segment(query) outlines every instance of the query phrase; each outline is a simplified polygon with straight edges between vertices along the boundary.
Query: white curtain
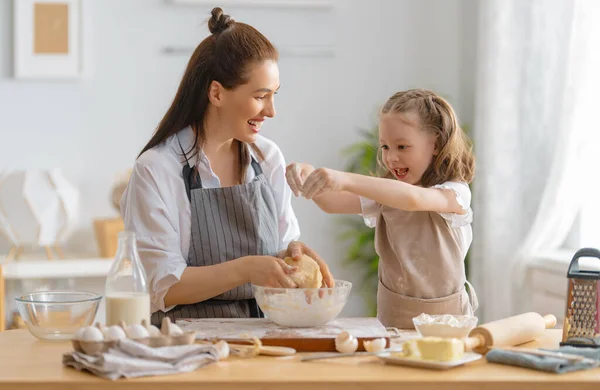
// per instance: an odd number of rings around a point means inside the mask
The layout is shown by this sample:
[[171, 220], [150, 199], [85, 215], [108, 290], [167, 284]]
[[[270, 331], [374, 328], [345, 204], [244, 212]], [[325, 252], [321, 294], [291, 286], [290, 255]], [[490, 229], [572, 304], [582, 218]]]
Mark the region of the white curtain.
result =
[[596, 113], [600, 108], [596, 94], [600, 91], [599, 32], [600, 2], [593, 0], [487, 0], [480, 3], [478, 62], [474, 140], [477, 159], [477, 171], [474, 186], [474, 238], [471, 261], [472, 278], [480, 297], [481, 311], [477, 313], [485, 322], [519, 313], [524, 297], [523, 282], [527, 265], [536, 253], [560, 247], [570, 230], [597, 168], [592, 162], [598, 147], [599, 122]]

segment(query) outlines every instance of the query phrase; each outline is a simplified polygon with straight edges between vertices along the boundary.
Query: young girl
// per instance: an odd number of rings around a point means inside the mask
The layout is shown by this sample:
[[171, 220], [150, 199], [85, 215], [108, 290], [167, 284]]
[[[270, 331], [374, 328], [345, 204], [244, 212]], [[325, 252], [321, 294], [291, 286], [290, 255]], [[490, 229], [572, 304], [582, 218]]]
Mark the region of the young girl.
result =
[[466, 281], [464, 259], [472, 240], [472, 211], [470, 207], [471, 195], [468, 184], [473, 178], [475, 165], [470, 142], [459, 126], [454, 111], [447, 101], [429, 90], [415, 89], [394, 94], [385, 104], [381, 112], [379, 128], [380, 150], [378, 161], [386, 177], [371, 177], [324, 168], [315, 169], [306, 163], [293, 163], [286, 168], [286, 178], [293, 192], [313, 201], [327, 213], [361, 214], [368, 226], [375, 227], [375, 248], [379, 256], [379, 283], [377, 297], [378, 318], [386, 326], [401, 328], [413, 328], [412, 318], [422, 313], [472, 315], [478, 306], [473, 287]]

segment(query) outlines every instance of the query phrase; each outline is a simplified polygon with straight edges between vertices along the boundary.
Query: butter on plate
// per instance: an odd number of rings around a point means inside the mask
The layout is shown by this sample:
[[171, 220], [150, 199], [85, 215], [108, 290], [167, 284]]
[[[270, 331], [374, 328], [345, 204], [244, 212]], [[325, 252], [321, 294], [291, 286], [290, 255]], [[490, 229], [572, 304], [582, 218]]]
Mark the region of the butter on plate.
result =
[[403, 345], [403, 354], [405, 357], [418, 358], [425, 360], [446, 361], [452, 361], [461, 359], [464, 355], [464, 343], [460, 339], [452, 338], [425, 337], [423, 338], [415, 339], [406, 341]]

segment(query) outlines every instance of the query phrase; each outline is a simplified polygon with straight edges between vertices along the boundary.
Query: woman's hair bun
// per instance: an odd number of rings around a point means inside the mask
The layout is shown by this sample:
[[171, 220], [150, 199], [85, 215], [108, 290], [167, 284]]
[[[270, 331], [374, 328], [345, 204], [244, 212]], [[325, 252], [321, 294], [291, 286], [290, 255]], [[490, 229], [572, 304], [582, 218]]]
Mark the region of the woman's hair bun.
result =
[[212, 15], [208, 22], [209, 31], [213, 34], [218, 34], [226, 30], [232, 26], [236, 22], [228, 15], [224, 14], [223, 10], [219, 7], [212, 8], [211, 15]]

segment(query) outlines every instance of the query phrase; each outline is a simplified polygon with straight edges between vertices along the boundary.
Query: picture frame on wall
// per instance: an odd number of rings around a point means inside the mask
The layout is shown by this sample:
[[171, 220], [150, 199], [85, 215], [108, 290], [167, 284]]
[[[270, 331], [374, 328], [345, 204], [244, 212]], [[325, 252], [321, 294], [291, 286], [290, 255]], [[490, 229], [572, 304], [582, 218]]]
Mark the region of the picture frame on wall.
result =
[[13, 0], [14, 18], [14, 76], [18, 79], [76, 79], [81, 77], [83, 67], [81, 33], [82, 29], [81, 16], [81, 0]]

